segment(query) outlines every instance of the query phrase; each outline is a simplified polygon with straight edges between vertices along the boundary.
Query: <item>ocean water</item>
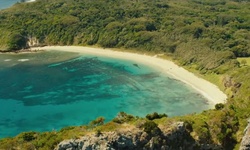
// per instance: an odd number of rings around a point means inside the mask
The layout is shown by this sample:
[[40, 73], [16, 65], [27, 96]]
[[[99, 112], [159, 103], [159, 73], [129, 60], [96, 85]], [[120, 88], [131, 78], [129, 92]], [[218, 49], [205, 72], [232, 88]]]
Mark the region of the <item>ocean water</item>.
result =
[[9, 7], [13, 5], [18, 2], [20, 1], [18, 0], [0, 0], [0, 9], [8, 8]]
[[58, 130], [66, 126], [71, 126], [88, 124], [92, 120], [100, 116], [106, 117], [106, 121], [110, 121], [121, 111], [137, 116], [143, 117], [147, 114], [152, 112], [165, 113], [171, 116], [182, 115], [190, 113], [199, 112], [213, 107], [206, 99], [187, 85], [164, 74], [159, 71], [134, 61], [120, 60], [111, 58], [56, 51], [43, 52], [26, 54], [0, 54], [0, 138], [14, 136], [25, 131], [47, 131]]
[[[20, 2], [20, 0], [0, 0], [0, 10], [3, 9], [10, 7], [18, 2]], [[36, 0], [26, 0], [26, 2], [29, 2], [34, 1]]]

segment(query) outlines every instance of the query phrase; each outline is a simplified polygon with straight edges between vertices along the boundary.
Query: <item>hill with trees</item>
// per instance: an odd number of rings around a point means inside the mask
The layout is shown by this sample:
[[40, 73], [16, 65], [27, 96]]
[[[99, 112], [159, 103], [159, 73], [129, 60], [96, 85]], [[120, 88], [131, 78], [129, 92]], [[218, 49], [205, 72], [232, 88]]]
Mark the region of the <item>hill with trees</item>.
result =
[[[250, 54], [250, 0], [156, 0], [154, 1], [146, 0], [38, 0], [36, 2], [28, 3], [17, 3], [13, 7], [0, 11], [0, 50], [5, 51], [13, 51], [28, 48], [32, 46], [57, 45], [96, 45], [106, 48], [119, 48], [136, 51], [144, 52], [165, 54], [178, 64], [200, 75], [204, 78], [218, 85], [228, 96], [226, 104], [217, 104], [216, 109], [204, 111], [200, 114], [192, 114], [180, 117], [156, 119], [154, 120], [158, 125], [175, 120], [187, 122], [192, 128], [192, 134], [199, 143], [206, 144], [213, 144], [221, 146], [224, 149], [237, 149], [242, 138], [244, 129], [247, 124], [247, 119], [250, 115], [250, 67], [248, 63]], [[54, 134], [62, 134], [61, 132], [57, 133], [36, 134], [36, 136], [27, 141], [23, 140], [21, 144], [33, 144], [37, 149], [41, 148], [48, 149], [56, 145], [59, 139], [66, 138], [69, 133], [64, 133], [64, 136], [56, 138]], [[0, 141], [0, 149], [8, 147], [8, 145], [16, 146], [20, 143], [18, 137], [10, 139], [4, 139]], [[44, 139], [44, 135], [48, 140], [52, 137], [57, 139], [55, 143], [51, 142], [43, 145], [35, 145], [34, 142], [38, 142]], [[79, 127], [72, 127], [69, 132], [74, 131]]]

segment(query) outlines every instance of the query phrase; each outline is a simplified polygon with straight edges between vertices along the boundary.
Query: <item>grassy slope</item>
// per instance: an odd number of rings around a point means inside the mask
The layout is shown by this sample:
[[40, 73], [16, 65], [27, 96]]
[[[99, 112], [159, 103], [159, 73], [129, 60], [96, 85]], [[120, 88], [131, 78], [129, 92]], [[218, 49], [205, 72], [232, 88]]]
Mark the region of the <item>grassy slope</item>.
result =
[[[237, 58], [237, 60], [241, 63], [241, 67], [242, 66], [246, 65], [244, 66], [250, 66], [250, 58], [248, 57], [240, 57], [242, 58]], [[246, 64], [242, 64], [242, 60], [243, 62], [246, 61]]]

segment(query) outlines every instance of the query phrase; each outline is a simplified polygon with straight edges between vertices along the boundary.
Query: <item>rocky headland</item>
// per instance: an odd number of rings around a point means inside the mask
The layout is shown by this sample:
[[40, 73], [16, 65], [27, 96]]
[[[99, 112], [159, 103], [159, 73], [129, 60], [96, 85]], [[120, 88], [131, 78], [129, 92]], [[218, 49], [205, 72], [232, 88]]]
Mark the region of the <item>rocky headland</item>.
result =
[[[182, 122], [176, 122], [171, 125], [167, 126], [155, 126], [152, 124], [146, 122], [141, 126], [132, 126], [125, 123], [123, 128], [117, 131], [105, 132], [101, 133], [99, 132], [87, 135], [84, 136], [78, 139], [71, 139], [65, 140], [59, 143], [55, 150], [101, 150], [99, 149], [106, 150], [136, 150], [140, 149], [147, 150], [188, 150], [201, 149], [205, 150], [214, 149], [221, 149], [221, 147], [216, 145], [208, 144], [199, 144], [199, 140], [195, 139], [190, 135], [191, 129], [188, 123]], [[150, 126], [150, 129], [149, 129], [143, 125], [148, 124], [147, 126]]]

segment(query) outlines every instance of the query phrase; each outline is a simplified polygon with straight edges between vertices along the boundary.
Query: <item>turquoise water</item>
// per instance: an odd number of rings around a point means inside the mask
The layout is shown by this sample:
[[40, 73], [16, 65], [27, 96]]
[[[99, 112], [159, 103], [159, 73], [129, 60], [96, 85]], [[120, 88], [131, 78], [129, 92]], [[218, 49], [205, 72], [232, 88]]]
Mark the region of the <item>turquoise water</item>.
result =
[[201, 111], [212, 107], [200, 94], [181, 82], [173, 79], [164, 74], [159, 71], [134, 61], [130, 61], [73, 53], [54, 51], [44, 52], [26, 54], [0, 54], [0, 137], [14, 136], [24, 131], [47, 131], [58, 130], [65, 126], [80, 125], [87, 124], [99, 116], [103, 116], [108, 121], [115, 117], [121, 111], [137, 116], [143, 117], [147, 114], [152, 112], [165, 113], [171, 116], [187, 114]]

